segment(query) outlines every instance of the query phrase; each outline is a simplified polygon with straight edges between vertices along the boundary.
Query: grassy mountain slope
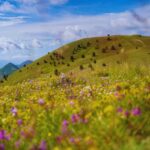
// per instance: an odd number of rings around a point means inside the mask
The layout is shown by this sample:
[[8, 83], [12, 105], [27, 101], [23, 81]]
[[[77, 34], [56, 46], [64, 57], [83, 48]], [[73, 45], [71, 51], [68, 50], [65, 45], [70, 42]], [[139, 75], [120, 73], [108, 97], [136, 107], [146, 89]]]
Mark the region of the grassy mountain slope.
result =
[[[89, 64], [98, 64], [99, 67], [102, 67], [102, 65], [106, 65], [108, 67], [114, 66], [118, 65], [122, 63], [135, 64], [137, 65], [144, 64], [146, 65], [150, 63], [150, 44], [149, 46], [150, 37], [146, 37], [138, 35], [133, 35], [135, 36], [113, 36], [89, 38], [80, 40], [69, 44], [62, 47], [56, 50], [37, 60], [31, 64], [24, 68], [16, 72], [9, 77], [7, 82], [11, 84], [11, 83], [15, 83], [28, 79], [32, 79], [48, 73], [52, 76], [57, 69], [60, 72], [64, 72], [76, 70], [77, 71], [79, 70], [79, 66], [82, 65], [86, 67], [87, 68]], [[58, 56], [55, 56], [54, 53], [58, 53]], [[75, 58], [73, 59], [75, 60], [71, 60], [71, 57]]]

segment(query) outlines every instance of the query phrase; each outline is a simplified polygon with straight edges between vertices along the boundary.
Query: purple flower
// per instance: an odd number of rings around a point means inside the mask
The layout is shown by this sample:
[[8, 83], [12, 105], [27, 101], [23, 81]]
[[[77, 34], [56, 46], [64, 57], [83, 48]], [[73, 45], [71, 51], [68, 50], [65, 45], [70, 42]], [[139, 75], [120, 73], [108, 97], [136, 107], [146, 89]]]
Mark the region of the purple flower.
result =
[[5, 150], [5, 148], [4, 144], [0, 144], [0, 150]]
[[68, 126], [69, 124], [67, 120], [64, 120], [62, 123], [61, 131], [63, 134], [67, 134], [68, 132]]
[[62, 126], [68, 126], [68, 124], [69, 124], [67, 120], [65, 120], [62, 122]]
[[22, 119], [18, 119], [17, 122], [18, 125], [21, 126], [23, 122]]
[[124, 114], [127, 118], [128, 117], [130, 116], [130, 113], [127, 109]]
[[39, 150], [47, 150], [47, 146], [46, 141], [41, 141], [41, 142], [39, 146]]
[[80, 120], [80, 116], [77, 114], [73, 114], [71, 117], [72, 123], [76, 123]]
[[16, 117], [18, 110], [17, 112], [17, 108], [13, 107], [12, 106], [11, 111], [14, 117], [15, 115]]
[[38, 101], [39, 105], [44, 105], [45, 103], [46, 102], [42, 99], [39, 99]]
[[72, 143], [75, 143], [75, 139], [72, 137], [68, 140]]
[[118, 113], [122, 113], [123, 111], [123, 110], [120, 106], [117, 110]]
[[141, 109], [137, 107], [135, 109], [134, 107], [131, 111], [131, 113], [133, 116], [137, 116], [141, 115]]
[[0, 130], [0, 140], [5, 140], [6, 132], [5, 130]]
[[0, 140], [10, 140], [11, 138], [11, 134], [7, 134], [5, 130], [0, 130]]

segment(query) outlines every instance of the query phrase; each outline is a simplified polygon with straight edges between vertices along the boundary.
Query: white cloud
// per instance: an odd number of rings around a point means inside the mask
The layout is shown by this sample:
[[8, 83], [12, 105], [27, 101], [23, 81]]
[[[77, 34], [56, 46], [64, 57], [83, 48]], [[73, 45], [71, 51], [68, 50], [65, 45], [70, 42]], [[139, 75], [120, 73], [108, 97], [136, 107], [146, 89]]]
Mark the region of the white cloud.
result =
[[14, 12], [15, 10], [15, 6], [6, 1], [0, 5], [0, 12]]
[[49, 0], [50, 2], [50, 4], [55, 5], [61, 5], [66, 3], [70, 0]]
[[[128, 11], [120, 13], [110, 13], [92, 16], [80, 16], [74, 15], [66, 16], [49, 21], [46, 22], [30, 23], [23, 22], [26, 18], [16, 18], [5, 20], [6, 24], [1, 25], [0, 35], [2, 35], [7, 38], [11, 39], [11, 41], [19, 46], [18, 48], [14, 47], [16, 46], [5, 41], [0, 40], [0, 48], [1, 50], [0, 55], [0, 59], [10, 59], [15, 57], [15, 55], [19, 56], [25, 59], [24, 55], [29, 57], [33, 56], [33, 58], [37, 58], [45, 54], [49, 51], [66, 43], [71, 41], [86, 37], [106, 35], [108, 34], [141, 34], [150, 35], [150, 5], [133, 10], [140, 17], [146, 19], [146, 23], [139, 20], [132, 12]], [[12, 27], [9, 23], [14, 21], [16, 23], [15, 26], [12, 22]], [[17, 19], [21, 20], [23, 23], [17, 23]], [[11, 44], [8, 51], [8, 44]], [[0, 24], [3, 22], [0, 20]]]

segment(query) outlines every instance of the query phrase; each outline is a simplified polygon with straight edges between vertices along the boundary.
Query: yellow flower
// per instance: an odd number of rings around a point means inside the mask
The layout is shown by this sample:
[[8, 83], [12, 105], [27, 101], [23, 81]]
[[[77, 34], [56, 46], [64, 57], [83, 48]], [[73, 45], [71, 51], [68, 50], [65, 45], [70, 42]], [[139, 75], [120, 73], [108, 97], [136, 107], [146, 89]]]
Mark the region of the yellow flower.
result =
[[108, 105], [104, 110], [104, 113], [109, 113], [113, 112], [114, 108], [112, 105]]
[[50, 131], [48, 134], [49, 137], [52, 135]]

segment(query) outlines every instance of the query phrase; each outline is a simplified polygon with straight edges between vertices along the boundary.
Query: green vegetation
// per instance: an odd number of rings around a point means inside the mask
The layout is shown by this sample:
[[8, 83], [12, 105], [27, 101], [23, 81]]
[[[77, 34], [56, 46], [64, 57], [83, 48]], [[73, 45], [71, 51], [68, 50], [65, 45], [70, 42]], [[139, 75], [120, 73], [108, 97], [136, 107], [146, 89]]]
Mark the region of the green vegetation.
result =
[[150, 46], [150, 37], [145, 37], [137, 35], [133, 36], [112, 36], [108, 35], [107, 37], [87, 38], [69, 44], [60, 48], [53, 52], [48, 54], [9, 76], [7, 80], [0, 84], [0, 113], [1, 117], [0, 124], [0, 150], [2, 146], [8, 149], [19, 149], [23, 150], [30, 149], [42, 150], [51, 149], [57, 150], [61, 149], [68, 150], [74, 149], [105, 150], [149, 150], [150, 148], [150, 98]]

